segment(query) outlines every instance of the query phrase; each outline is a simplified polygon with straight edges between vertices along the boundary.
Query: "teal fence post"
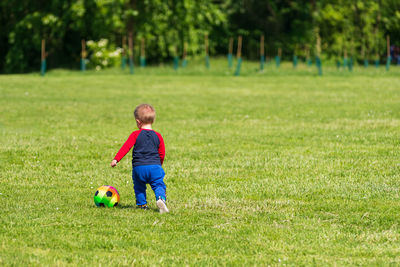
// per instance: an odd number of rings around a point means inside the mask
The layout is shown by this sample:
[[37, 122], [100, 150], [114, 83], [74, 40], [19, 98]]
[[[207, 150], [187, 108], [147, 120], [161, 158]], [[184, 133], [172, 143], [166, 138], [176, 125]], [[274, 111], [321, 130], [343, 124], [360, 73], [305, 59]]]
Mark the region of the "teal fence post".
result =
[[263, 71], [264, 69], [265, 56], [263, 55], [261, 56], [260, 57], [260, 70]]
[[367, 68], [369, 64], [368, 59], [364, 59], [364, 67]]
[[183, 51], [182, 60], [181, 67], [184, 68], [187, 66], [187, 43], [185, 42], [183, 47]]
[[143, 38], [141, 38], [141, 42], [140, 49], [141, 49], [140, 53], [140, 57], [139, 59], [140, 63], [140, 67], [143, 68], [146, 66], [146, 62], [145, 49], [145, 39]]
[[141, 56], [140, 59], [140, 64], [142, 68], [146, 66], [146, 58], [143, 56]]
[[41, 76], [44, 76], [46, 72], [46, 53], [47, 55], [45, 48], [45, 39], [42, 39], [41, 44]]
[[205, 65], [208, 70], [210, 68], [209, 51], [209, 43], [208, 34], [206, 33], [204, 37], [205, 44], [204, 42], [205, 48]]
[[390, 67], [391, 60], [391, 56], [388, 56], [387, 58], [386, 67], [387, 72], [388, 71]]
[[121, 66], [122, 70], [124, 70], [126, 66], [126, 57], [127, 56], [123, 55], [121, 61]]
[[343, 62], [343, 66], [345, 70], [348, 66], [348, 61], [347, 57], [344, 57]]
[[127, 61], [127, 56], [126, 58], [127, 53], [126, 44], [126, 36], [123, 36], [122, 39], [122, 45], [121, 62], [121, 69], [124, 70], [125, 70], [126, 65]]
[[336, 66], [338, 70], [340, 69], [341, 65], [341, 63], [339, 59], [337, 59], [336, 62]]
[[81, 62], [80, 66], [81, 64], [81, 70], [83, 73], [86, 69], [86, 62], [84, 58], [81, 58], [80, 64]]
[[309, 67], [312, 66], [312, 62], [311, 58], [308, 58], [307, 60], [307, 64]]
[[380, 61], [381, 60], [377, 59], [375, 61], [375, 67], [378, 68], [380, 63]]
[[233, 60], [233, 56], [232, 53], [229, 53], [228, 56], [228, 67], [231, 68], [232, 68], [233, 62], [232, 64]]
[[293, 68], [296, 68], [297, 67], [298, 59], [298, 58], [295, 54], [293, 57]]
[[45, 59], [41, 61], [41, 76], [44, 76], [46, 72], [46, 59]]
[[391, 56], [390, 51], [391, 53], [390, 40], [390, 36], [388, 35], [386, 36], [387, 42], [387, 52], [386, 67], [386, 71], [389, 71], [391, 60], [392, 59]]
[[173, 61], [173, 66], [174, 70], [177, 70], [179, 66], [179, 60], [178, 56], [174, 56]]
[[132, 57], [129, 58], [130, 73], [130, 74], [134, 74], [134, 65]]
[[352, 71], [353, 63], [352, 56], [349, 60], [348, 64], [348, 68], [350, 72]]
[[82, 49], [81, 53], [80, 68], [83, 73], [86, 69], [86, 43], [85, 39], [82, 39], [81, 42]]
[[129, 56], [129, 60], [130, 74], [134, 74], [134, 70], [133, 53], [133, 41], [132, 32], [129, 32], [129, 36], [128, 43], [129, 50], [128, 54]]
[[275, 57], [276, 67], [279, 68], [280, 64], [280, 57], [278, 56]]
[[185, 68], [187, 65], [187, 61], [188, 60], [184, 59], [182, 61], [182, 68]]
[[322, 76], [322, 64], [320, 59], [317, 55], [316, 60], [316, 67], [317, 65], [319, 75]]
[[242, 60], [241, 56], [238, 60], [236, 69], [235, 74], [235, 76], [239, 76], [240, 75], [240, 71]]

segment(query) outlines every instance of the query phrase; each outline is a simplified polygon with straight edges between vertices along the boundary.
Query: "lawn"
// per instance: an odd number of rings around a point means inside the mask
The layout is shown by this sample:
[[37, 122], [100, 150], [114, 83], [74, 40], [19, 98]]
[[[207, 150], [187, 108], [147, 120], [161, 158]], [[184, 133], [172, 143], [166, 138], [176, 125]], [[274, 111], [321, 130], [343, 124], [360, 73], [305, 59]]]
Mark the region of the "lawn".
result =
[[[263, 73], [256, 72], [257, 63], [243, 62], [242, 76], [234, 77], [222, 60], [213, 60], [209, 71], [200, 63], [175, 71], [170, 66], [135, 69], [134, 76], [116, 69], [102, 72], [51, 71], [44, 77], [34, 74], [0, 76], [0, 197], [2, 208], [0, 218], [0, 264], [5, 265], [72, 265], [76, 266], [171, 265], [400, 265], [400, 68], [394, 67], [390, 70], [356, 67], [352, 73], [332, 67], [324, 68], [324, 76], [318, 77], [315, 69], [301, 65], [294, 71], [288, 62], [278, 70], [270, 62]], [[136, 210], [131, 177], [131, 156], [130, 152], [113, 170], [110, 163], [118, 149], [136, 127], [132, 114], [135, 106], [143, 102], [152, 103], [158, 112], [154, 129], [163, 135], [166, 146], [165, 168], [169, 214], [157, 213], [153, 192], [148, 188], [149, 211]], [[111, 185], [119, 190], [121, 202], [117, 208], [97, 208], [92, 201], [96, 188], [104, 184]]]

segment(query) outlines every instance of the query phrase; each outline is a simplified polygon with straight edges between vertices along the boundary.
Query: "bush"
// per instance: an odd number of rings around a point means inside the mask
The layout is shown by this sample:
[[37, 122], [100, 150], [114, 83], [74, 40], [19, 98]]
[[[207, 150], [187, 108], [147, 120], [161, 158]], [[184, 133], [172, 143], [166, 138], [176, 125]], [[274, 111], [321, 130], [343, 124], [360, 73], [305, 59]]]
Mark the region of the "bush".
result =
[[108, 39], [101, 39], [97, 42], [92, 40], [87, 41], [88, 52], [87, 67], [98, 70], [105, 68], [113, 67], [119, 64], [122, 51], [122, 48], [117, 48], [109, 43]]

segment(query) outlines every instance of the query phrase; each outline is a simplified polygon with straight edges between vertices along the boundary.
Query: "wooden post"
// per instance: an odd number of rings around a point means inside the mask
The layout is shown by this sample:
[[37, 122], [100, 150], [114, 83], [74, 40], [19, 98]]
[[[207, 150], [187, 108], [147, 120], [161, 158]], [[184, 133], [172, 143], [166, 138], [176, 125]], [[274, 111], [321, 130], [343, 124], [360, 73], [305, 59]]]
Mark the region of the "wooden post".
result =
[[364, 39], [363, 41], [361, 51], [361, 56], [364, 62], [364, 67], [367, 68], [368, 66], [368, 60], [366, 54], [366, 47]]
[[389, 59], [390, 55], [390, 37], [388, 34], [386, 40], [387, 38], [387, 56]]
[[347, 67], [349, 71], [352, 71], [352, 58], [350, 57], [349, 59], [348, 54], [347, 48], [345, 48], [344, 51], [344, 62], [343, 64], [345, 69], [347, 65]]
[[354, 43], [352, 39], [350, 42], [350, 46], [349, 61], [348, 67], [349, 71], [352, 71], [353, 65], [353, 57], [355, 54], [354, 47]]
[[297, 56], [297, 46], [299, 45], [295, 44], [295, 46], [293, 54], [293, 68], [296, 68], [297, 66], [298, 59]]
[[241, 64], [242, 60], [241, 56], [242, 42], [242, 36], [239, 36], [238, 39], [237, 56], [236, 54], [238, 62], [237, 65], [237, 67], [235, 72], [235, 76], [239, 76], [240, 72]]
[[229, 40], [229, 54], [233, 54], [233, 38], [232, 36]]
[[386, 70], [390, 70], [389, 69], [391, 61], [390, 48], [390, 37], [388, 34], [386, 39], [387, 43], [387, 55]]
[[309, 45], [306, 45], [305, 50], [306, 59], [307, 63], [307, 66], [311, 66], [312, 65], [312, 61], [310, 55], [310, 49]]
[[211, 67], [210, 66], [209, 57], [209, 45], [208, 34], [205, 34], [205, 63], [207, 68]]
[[124, 36], [126, 35], [122, 36], [122, 50], [121, 57], [122, 55], [121, 62], [121, 67], [124, 71], [126, 64], [126, 36]]
[[233, 37], [230, 37], [229, 41], [228, 54], [228, 67], [230, 68], [232, 67], [233, 55]]
[[379, 67], [380, 61], [379, 55], [377, 52], [375, 55], [375, 67], [378, 68]]
[[145, 39], [143, 38], [141, 38], [141, 56], [144, 57], [145, 57]]
[[260, 42], [260, 56], [264, 56], [265, 55], [264, 46], [264, 35], [261, 35]]
[[86, 42], [83, 38], [81, 41], [82, 51], [82, 55], [81, 53], [82, 58], [83, 58], [85, 59], [87, 55], [86, 48]]
[[321, 39], [319, 33], [317, 36], [317, 43], [316, 47], [317, 51], [317, 56], [320, 57], [321, 51]]
[[187, 58], [186, 60], [187, 54], [187, 42], [184, 43], [183, 51], [182, 62], [182, 66], [183, 68], [186, 67], [187, 63]]
[[205, 55], [208, 56], [208, 34], [205, 34]]
[[237, 59], [241, 58], [242, 41], [242, 36], [239, 36], [238, 39], [237, 56], [236, 54]]
[[260, 40], [260, 71], [263, 71], [264, 67], [265, 57], [264, 40], [264, 35], [261, 35]]
[[365, 49], [364, 42], [361, 47], [361, 56], [364, 60], [365, 56]]
[[46, 72], [46, 56], [45, 43], [45, 39], [42, 39], [41, 44], [41, 75], [44, 76]]
[[145, 39], [143, 38], [141, 38], [141, 51], [140, 60], [140, 64], [142, 68], [145, 67], [146, 63], [145, 50]]
[[281, 60], [282, 52], [282, 48], [279, 47], [278, 49], [278, 53], [276, 57], [275, 58], [276, 63], [276, 67], [279, 68]]
[[182, 57], [184, 61], [186, 59], [187, 53], [187, 44], [185, 41], [183, 51], [183, 57]]
[[179, 66], [178, 50], [178, 48], [179, 47], [175, 46], [175, 54], [173, 60], [173, 64], [174, 70], [177, 70]]
[[81, 41], [81, 71], [85, 71], [86, 69], [86, 58], [87, 54], [86, 51], [86, 42], [83, 38]]
[[41, 59], [43, 62], [46, 58], [45, 53], [45, 39], [42, 39], [41, 46]]
[[322, 65], [320, 57], [321, 53], [321, 40], [318, 29], [316, 35], [316, 55], [317, 53], [316, 59], [316, 63], [318, 70], [319, 75], [321, 76], [322, 74]]
[[129, 32], [128, 42], [129, 48], [129, 53], [128, 51], [129, 57], [130, 73], [132, 74], [134, 73], [134, 69], [133, 54], [133, 36], [132, 32]]

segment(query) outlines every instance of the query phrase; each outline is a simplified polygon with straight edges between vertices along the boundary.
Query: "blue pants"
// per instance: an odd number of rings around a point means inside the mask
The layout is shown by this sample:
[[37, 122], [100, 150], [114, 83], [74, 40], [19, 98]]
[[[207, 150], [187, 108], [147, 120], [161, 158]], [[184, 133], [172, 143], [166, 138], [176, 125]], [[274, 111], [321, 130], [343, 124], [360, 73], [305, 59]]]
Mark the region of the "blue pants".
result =
[[146, 196], [146, 184], [150, 184], [151, 187], [155, 194], [156, 200], [160, 198], [166, 201], [166, 186], [163, 180], [165, 173], [160, 165], [144, 165], [140, 166], [133, 167], [132, 172], [132, 177], [134, 185], [134, 189], [136, 198], [136, 205], [143, 205], [147, 203]]

